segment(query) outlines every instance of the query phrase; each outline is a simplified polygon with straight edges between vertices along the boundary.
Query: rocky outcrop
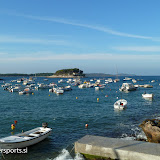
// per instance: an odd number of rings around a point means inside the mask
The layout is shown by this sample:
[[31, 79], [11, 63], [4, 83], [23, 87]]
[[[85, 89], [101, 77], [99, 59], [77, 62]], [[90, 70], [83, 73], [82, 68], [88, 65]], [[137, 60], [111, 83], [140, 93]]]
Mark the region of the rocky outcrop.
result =
[[154, 119], [148, 119], [144, 121], [143, 120], [142, 124], [138, 125], [141, 127], [145, 134], [147, 138], [148, 142], [159, 143], [160, 143], [160, 120]]

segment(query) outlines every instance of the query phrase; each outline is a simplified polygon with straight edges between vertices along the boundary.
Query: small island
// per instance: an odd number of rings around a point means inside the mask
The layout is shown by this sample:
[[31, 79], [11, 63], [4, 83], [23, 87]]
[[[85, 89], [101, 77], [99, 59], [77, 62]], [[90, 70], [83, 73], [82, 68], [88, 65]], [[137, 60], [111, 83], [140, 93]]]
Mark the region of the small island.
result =
[[49, 78], [74, 78], [78, 77], [82, 78], [85, 77], [85, 74], [83, 74], [83, 71], [77, 68], [72, 68], [74, 69], [64, 69], [56, 71], [53, 75], [49, 76], [46, 77]]

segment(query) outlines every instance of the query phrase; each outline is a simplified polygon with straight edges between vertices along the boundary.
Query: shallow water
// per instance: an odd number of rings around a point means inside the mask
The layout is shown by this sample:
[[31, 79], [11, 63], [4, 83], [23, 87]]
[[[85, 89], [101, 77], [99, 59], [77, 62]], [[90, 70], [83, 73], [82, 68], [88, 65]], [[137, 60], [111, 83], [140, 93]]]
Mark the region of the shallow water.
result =
[[[0, 128], [1, 126], [0, 134], [0, 138], [11, 135], [11, 131], [10, 127], [14, 120], [18, 120], [14, 134], [18, 133], [22, 131], [26, 131], [39, 126], [44, 122], [48, 122], [49, 127], [53, 128], [52, 134], [45, 140], [36, 145], [32, 146], [28, 148], [28, 154], [15, 154], [5, 155], [7, 159], [28, 160], [34, 160], [38, 159], [42, 160], [51, 159], [59, 160], [68, 159], [82, 159], [81, 155], [75, 155], [72, 149], [73, 147], [73, 143], [80, 138], [88, 134], [102, 136], [123, 138], [130, 139], [134, 139], [137, 137], [144, 137], [144, 134], [138, 126], [143, 120], [150, 118], [155, 118], [160, 117], [159, 112], [160, 114], [160, 87], [159, 85], [160, 77], [146, 77], [133, 77], [136, 79], [144, 79], [144, 81], [138, 81], [137, 84], [149, 84], [153, 85], [153, 88], [141, 88], [136, 91], [125, 93], [121, 93], [118, 89], [123, 84], [122, 77], [120, 82], [107, 84], [105, 90], [97, 91], [93, 88], [79, 89], [78, 87], [72, 86], [72, 91], [65, 92], [64, 94], [58, 96], [54, 93], [49, 93], [48, 89], [40, 90], [34, 92], [34, 95], [20, 95], [17, 93], [11, 93], [0, 88], [0, 106], [1, 112], [0, 117], [1, 121]], [[114, 102], [118, 99], [117, 98], [125, 98], [128, 102], [127, 109], [122, 111], [115, 111], [113, 107]], [[145, 90], [148, 93], [154, 93], [155, 96], [152, 102], [142, 98], [142, 94]], [[42, 77], [38, 77], [36, 81], [46, 83], [55, 82], [57, 83], [59, 79], [50, 79], [46, 82], [44, 82]], [[17, 79], [16, 77], [4, 77], [6, 82], [10, 82], [10, 80]], [[154, 83], [149, 83], [153, 79], [157, 81]], [[84, 128], [86, 123], [88, 124], [88, 129]], [[85, 78], [81, 80], [88, 80], [91, 78]], [[97, 98], [99, 98], [99, 102], [97, 102]], [[108, 97], [104, 96], [108, 95]]]

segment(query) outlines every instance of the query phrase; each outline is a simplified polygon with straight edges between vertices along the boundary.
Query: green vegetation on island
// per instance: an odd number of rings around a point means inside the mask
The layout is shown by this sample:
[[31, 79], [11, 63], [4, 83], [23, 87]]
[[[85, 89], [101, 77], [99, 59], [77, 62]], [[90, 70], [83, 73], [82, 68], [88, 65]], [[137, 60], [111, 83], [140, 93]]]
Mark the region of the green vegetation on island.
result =
[[64, 69], [56, 71], [54, 75], [57, 76], [85, 76], [85, 74], [83, 74], [83, 71], [77, 68], [72, 68], [74, 69]]

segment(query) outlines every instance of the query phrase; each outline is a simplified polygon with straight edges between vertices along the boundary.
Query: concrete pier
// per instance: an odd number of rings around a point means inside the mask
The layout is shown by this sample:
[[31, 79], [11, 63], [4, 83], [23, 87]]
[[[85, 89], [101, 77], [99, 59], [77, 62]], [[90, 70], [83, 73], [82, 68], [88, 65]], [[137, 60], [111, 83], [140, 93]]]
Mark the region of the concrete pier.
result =
[[113, 159], [124, 160], [160, 160], [160, 144], [154, 143], [145, 142], [141, 141], [125, 140], [121, 139], [104, 137], [87, 135], [76, 142], [75, 143], [75, 152], [77, 152], [86, 155], [84, 154], [96, 156], [109, 158]]

